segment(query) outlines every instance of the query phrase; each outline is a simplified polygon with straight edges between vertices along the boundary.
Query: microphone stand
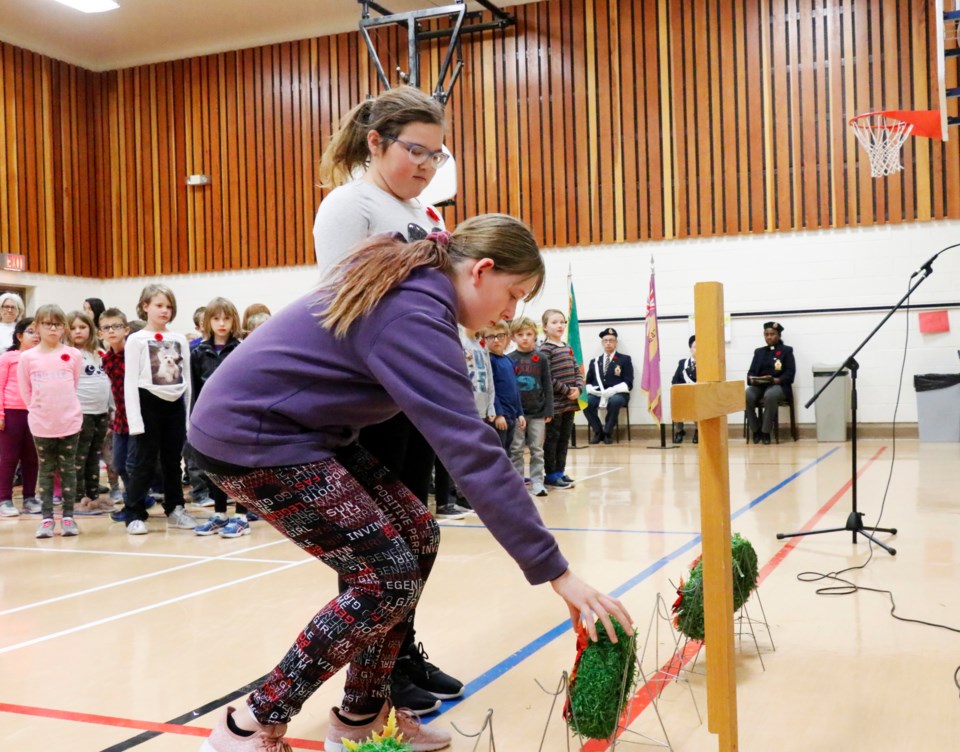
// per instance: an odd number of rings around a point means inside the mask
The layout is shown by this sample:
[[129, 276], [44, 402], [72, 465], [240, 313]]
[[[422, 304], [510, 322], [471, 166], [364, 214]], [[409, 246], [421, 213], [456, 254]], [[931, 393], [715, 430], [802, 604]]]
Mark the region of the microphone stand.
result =
[[857, 380], [859, 365], [855, 357], [928, 276], [933, 273], [932, 264], [941, 253], [960, 244], [955, 244], [942, 249], [911, 275], [911, 279], [916, 278], [906, 293], [890, 310], [879, 323], [805, 405], [808, 409], [843, 371], [846, 367], [851, 372], [852, 468], [851, 494], [852, 508], [844, 527], [787, 533], [777, 533], [777, 539], [846, 531], [852, 532], [852, 543], [858, 543], [858, 534], [872, 541], [892, 555], [897, 554], [895, 549], [874, 537], [874, 531], [897, 535], [897, 528], [865, 527], [863, 523], [863, 512], [858, 511], [857, 500], [858, 473], [857, 452]]

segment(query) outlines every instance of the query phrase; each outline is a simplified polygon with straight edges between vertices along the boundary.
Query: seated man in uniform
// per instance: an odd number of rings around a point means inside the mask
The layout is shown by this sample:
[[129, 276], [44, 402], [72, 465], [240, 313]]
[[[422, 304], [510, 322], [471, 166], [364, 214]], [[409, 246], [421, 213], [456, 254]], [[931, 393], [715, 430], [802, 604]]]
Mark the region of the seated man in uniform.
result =
[[[600, 332], [600, 336], [604, 352], [599, 358], [591, 360], [586, 376], [587, 406], [583, 411], [591, 430], [590, 444], [605, 443], [610, 445], [613, 441], [613, 432], [617, 425], [619, 410], [629, 402], [629, 392], [633, 386], [633, 368], [630, 356], [617, 352], [618, 336], [615, 328], [609, 327]], [[604, 424], [599, 421], [598, 410], [601, 406], [607, 409]]]
[[[783, 328], [779, 323], [771, 321], [763, 324], [766, 345], [755, 350], [753, 360], [747, 374], [746, 405], [746, 417], [754, 443], [770, 444], [772, 426], [780, 404], [785, 404], [792, 399], [792, 384], [795, 378], [796, 370], [793, 348], [782, 343], [781, 336]], [[762, 399], [764, 403], [762, 422], [758, 414], [758, 402]]]
[[[691, 384], [696, 383], [696, 340], [695, 335], [691, 335], [688, 340], [690, 355], [686, 358], [680, 359], [671, 384]], [[680, 422], [673, 422], [673, 444], [681, 444], [685, 436], [684, 424]], [[698, 430], [695, 423], [694, 435], [692, 440], [694, 444], [698, 444]]]

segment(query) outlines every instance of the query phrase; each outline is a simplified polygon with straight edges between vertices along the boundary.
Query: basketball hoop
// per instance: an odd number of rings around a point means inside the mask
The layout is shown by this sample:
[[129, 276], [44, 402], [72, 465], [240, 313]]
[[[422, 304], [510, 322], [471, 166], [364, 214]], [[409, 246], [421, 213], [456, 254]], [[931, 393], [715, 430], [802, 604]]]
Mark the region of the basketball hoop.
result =
[[900, 150], [907, 137], [911, 135], [942, 139], [940, 111], [879, 111], [858, 115], [850, 119], [849, 124], [859, 141], [867, 152], [870, 160], [872, 177], [876, 178], [891, 175], [904, 169], [900, 157]]

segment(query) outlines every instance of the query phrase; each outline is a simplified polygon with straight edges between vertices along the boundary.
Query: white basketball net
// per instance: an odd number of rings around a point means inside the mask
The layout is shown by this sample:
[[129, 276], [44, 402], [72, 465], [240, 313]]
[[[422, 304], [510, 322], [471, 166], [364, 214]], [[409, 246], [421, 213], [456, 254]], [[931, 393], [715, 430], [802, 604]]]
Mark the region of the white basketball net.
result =
[[900, 156], [903, 143], [913, 130], [913, 125], [901, 120], [889, 118], [879, 113], [862, 116], [852, 120], [850, 124], [857, 138], [869, 155], [871, 167], [871, 174], [873, 178], [883, 177], [903, 170]]

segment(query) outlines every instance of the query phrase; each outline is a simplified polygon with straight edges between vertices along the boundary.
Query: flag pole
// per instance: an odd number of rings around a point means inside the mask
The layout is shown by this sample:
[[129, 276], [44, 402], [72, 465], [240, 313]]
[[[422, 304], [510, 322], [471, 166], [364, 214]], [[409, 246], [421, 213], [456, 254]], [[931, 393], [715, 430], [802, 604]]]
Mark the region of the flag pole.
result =
[[650, 280], [646, 311], [643, 372], [641, 382], [641, 390], [647, 394], [648, 411], [658, 424], [660, 431], [660, 441], [658, 446], [646, 447], [652, 449], [672, 449], [677, 447], [672, 445], [668, 447], [666, 441], [666, 430], [662, 415], [662, 396], [660, 362], [659, 333], [655, 287], [655, 259], [651, 253], [650, 262]]

